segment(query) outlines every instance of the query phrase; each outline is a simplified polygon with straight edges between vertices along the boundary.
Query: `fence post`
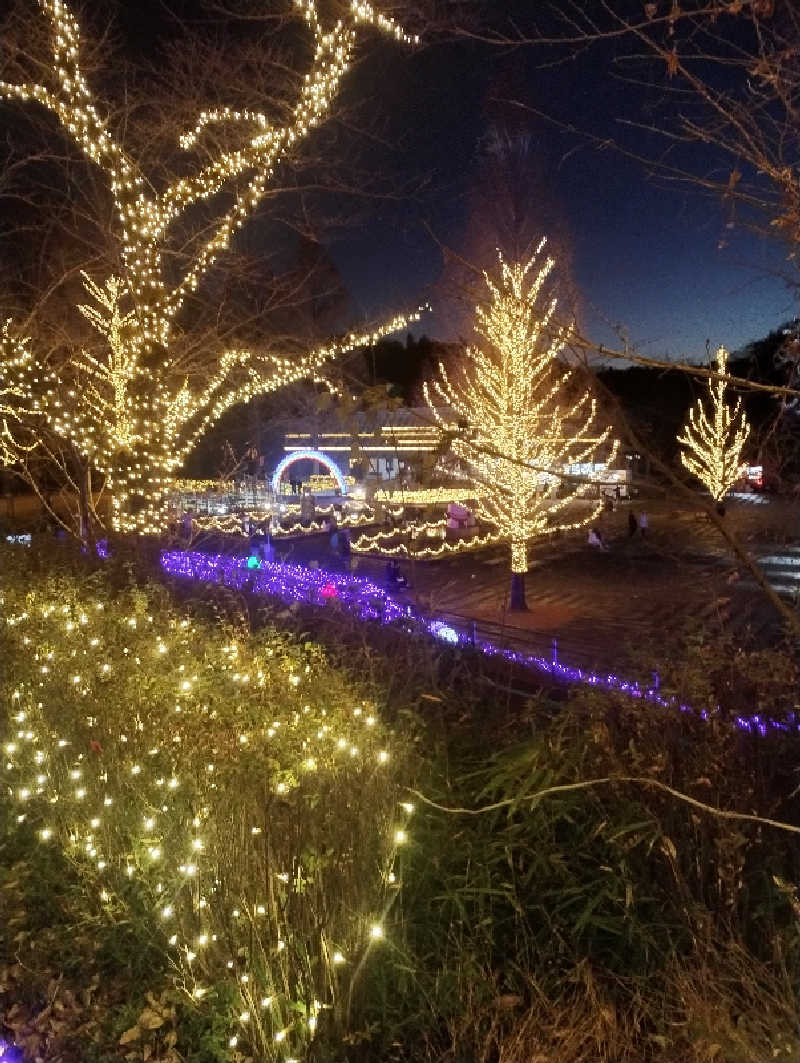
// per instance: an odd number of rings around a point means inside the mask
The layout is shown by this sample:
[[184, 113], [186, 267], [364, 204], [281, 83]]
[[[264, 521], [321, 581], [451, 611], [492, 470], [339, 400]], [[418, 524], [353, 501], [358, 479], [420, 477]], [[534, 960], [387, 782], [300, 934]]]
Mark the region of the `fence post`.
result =
[[477, 644], [477, 621], [473, 619], [471, 622], [471, 643], [474, 648]]

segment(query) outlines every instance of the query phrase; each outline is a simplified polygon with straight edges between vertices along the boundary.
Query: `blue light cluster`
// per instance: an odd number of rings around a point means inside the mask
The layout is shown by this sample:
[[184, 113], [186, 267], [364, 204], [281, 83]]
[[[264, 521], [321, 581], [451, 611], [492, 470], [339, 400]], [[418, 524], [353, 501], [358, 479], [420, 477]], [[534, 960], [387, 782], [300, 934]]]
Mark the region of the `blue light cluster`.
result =
[[[258, 569], [248, 568], [248, 558], [196, 552], [169, 551], [161, 553], [161, 566], [171, 575], [250, 590], [255, 593], [276, 596], [285, 601], [327, 606], [333, 601], [340, 603], [340, 607], [362, 619], [377, 621], [385, 624], [401, 622], [407, 631], [422, 631], [449, 645], [474, 648], [489, 657], [497, 657], [566, 683], [579, 683], [589, 687], [621, 694], [633, 699], [709, 719], [711, 714], [704, 710], [699, 711], [673, 697], [665, 697], [660, 693], [657, 676], [650, 687], [620, 677], [613, 672], [601, 673], [568, 666], [557, 659], [554, 651], [552, 659], [516, 651], [460, 632], [443, 620], [421, 616], [409, 606], [397, 602], [388, 592], [366, 579], [344, 573], [264, 561]], [[737, 729], [765, 736], [769, 731], [800, 732], [800, 722], [793, 715], [783, 721], [757, 715], [737, 716], [733, 720]]]

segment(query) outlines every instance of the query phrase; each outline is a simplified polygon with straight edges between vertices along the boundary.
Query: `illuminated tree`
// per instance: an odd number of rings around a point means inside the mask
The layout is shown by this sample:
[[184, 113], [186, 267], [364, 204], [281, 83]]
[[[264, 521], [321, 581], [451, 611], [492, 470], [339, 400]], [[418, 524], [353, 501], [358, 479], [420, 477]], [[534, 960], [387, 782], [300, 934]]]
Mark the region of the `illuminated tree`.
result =
[[689, 418], [678, 441], [685, 445], [680, 456], [687, 470], [704, 484], [718, 504], [740, 476], [742, 451], [749, 435], [750, 428], [743, 411], [740, 398], [732, 409], [726, 401], [728, 352], [721, 345], [716, 352], [716, 378], [708, 380], [710, 413], [701, 399], [689, 410]]
[[[3, 357], [0, 380], [14, 373], [16, 404], [21, 410], [34, 405], [42, 423], [74, 446], [103, 477], [112, 500], [112, 525], [118, 532], [161, 532], [166, 522], [165, 500], [178, 467], [206, 429], [231, 407], [294, 381], [316, 377], [326, 363], [344, 351], [371, 344], [384, 335], [408, 325], [403, 315], [375, 329], [323, 345], [294, 360], [282, 352], [222, 348], [200, 366], [176, 352], [180, 331], [175, 323], [188, 298], [272, 189], [275, 169], [327, 117], [353, 56], [361, 25], [372, 26], [401, 42], [411, 41], [394, 21], [378, 13], [369, 3], [352, 0], [347, 16], [326, 28], [320, 20], [315, 0], [296, 0], [297, 10], [314, 37], [313, 59], [293, 104], [278, 124], [265, 113], [226, 107], [203, 111], [179, 140], [182, 149], [204, 159], [189, 176], [175, 177], [158, 190], [111, 132], [110, 123], [95, 104], [81, 66], [81, 39], [77, 21], [62, 0], [39, 0], [48, 21], [52, 51], [47, 83], [0, 81], [0, 97], [37, 103], [57, 118], [64, 132], [102, 173], [109, 186], [120, 249], [121, 274], [100, 282], [84, 277], [90, 301], [79, 309], [105, 341], [106, 354], [78, 353], [50, 381], [32, 358], [20, 363], [18, 344], [10, 343], [10, 363]], [[176, 280], [168, 242], [176, 227], [182, 231], [203, 225], [200, 210], [218, 211], [212, 224], [202, 229], [191, 257]], [[228, 137], [220, 148], [211, 138], [214, 130]]]
[[[48, 515], [69, 532], [81, 530], [86, 539], [93, 517], [96, 521], [92, 500], [90, 470], [85, 460], [69, 441], [59, 437], [53, 427], [46, 423], [42, 396], [55, 389], [58, 382], [55, 374], [37, 365], [32, 353], [29, 337], [14, 337], [8, 321], [0, 332], [0, 468], [12, 465], [15, 473], [32, 487]], [[45, 467], [71, 494], [76, 504], [73, 524], [59, 515], [49, 499], [50, 487], [43, 487], [41, 473]]]
[[[500, 255], [500, 274], [498, 282], [485, 275], [490, 297], [488, 307], [478, 307], [475, 330], [485, 343], [468, 348], [460, 379], [451, 381], [442, 363], [432, 389], [425, 385], [426, 400], [444, 429], [455, 419], [465, 424], [464, 431], [452, 443], [454, 453], [465, 462], [480, 488], [480, 515], [497, 527], [500, 536], [511, 544], [511, 609], [526, 609], [524, 575], [527, 570], [527, 544], [531, 537], [584, 525], [596, 517], [602, 505], [598, 502], [577, 518], [571, 504], [586, 494], [594, 480], [569, 476], [570, 467], [590, 462], [610, 439], [610, 429], [596, 429], [596, 403], [589, 392], [573, 395], [573, 372], [557, 359], [569, 336], [569, 329], [554, 326], [555, 298], [541, 311], [538, 306], [542, 289], [555, 263], [550, 257], [533, 270], [546, 241], [542, 240], [529, 262], [510, 265]], [[606, 461], [614, 460], [617, 444], [612, 442]], [[448, 406], [447, 416], [438, 407]]]
[[8, 321], [0, 331], [0, 464], [9, 463], [22, 451], [30, 447], [30, 442], [24, 442], [25, 426], [38, 413], [30, 389], [30, 376], [33, 370], [33, 360], [27, 339], [16, 339], [10, 334]]

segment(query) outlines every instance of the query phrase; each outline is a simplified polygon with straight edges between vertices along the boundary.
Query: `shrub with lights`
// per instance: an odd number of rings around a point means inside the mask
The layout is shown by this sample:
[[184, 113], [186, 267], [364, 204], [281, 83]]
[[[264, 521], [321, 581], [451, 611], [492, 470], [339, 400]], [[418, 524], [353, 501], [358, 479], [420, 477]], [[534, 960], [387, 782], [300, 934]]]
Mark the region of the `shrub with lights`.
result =
[[273, 631], [254, 636], [207, 626], [177, 613], [159, 588], [127, 590], [111, 598], [105, 585], [63, 576], [29, 588], [21, 574], [7, 578], [0, 604], [2, 727], [2, 791], [19, 820], [35, 830], [42, 846], [61, 846], [99, 899], [110, 921], [124, 920], [133, 896], [144, 897], [184, 998], [202, 1009], [237, 992], [230, 1036], [230, 1050], [262, 1060], [298, 1058], [315, 1037], [340, 1029], [355, 981], [384, 934], [384, 920], [399, 887], [398, 848], [406, 841], [411, 805], [404, 801], [398, 779], [398, 755], [390, 756], [386, 730], [375, 707], [312, 647], [299, 645]]

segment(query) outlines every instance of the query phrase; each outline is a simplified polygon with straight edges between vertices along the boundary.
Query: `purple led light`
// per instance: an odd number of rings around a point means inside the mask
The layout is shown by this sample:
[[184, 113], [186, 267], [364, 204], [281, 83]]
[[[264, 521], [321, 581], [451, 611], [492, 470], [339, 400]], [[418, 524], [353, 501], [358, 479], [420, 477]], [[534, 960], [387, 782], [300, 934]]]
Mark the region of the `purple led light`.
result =
[[236, 589], [248, 589], [255, 593], [278, 597], [287, 602], [301, 602], [314, 605], [325, 605], [331, 602], [337, 602], [348, 611], [363, 619], [372, 619], [387, 623], [406, 618], [409, 614], [408, 608], [399, 604], [384, 590], [368, 580], [345, 573], [339, 573], [274, 562], [262, 562], [259, 568], [248, 568], [248, 559], [221, 554], [205, 554], [197, 552], [164, 551], [161, 555], [161, 565], [170, 575], [213, 583], [220, 583]]
[[[610, 672], [602, 674], [567, 665], [556, 658], [555, 651], [551, 660], [539, 656], [523, 653], [460, 633], [443, 619], [425, 617], [393, 599], [387, 592], [369, 580], [344, 573], [264, 561], [258, 569], [248, 568], [247, 558], [192, 552], [164, 551], [161, 555], [161, 566], [173, 576], [221, 584], [238, 589], [248, 588], [254, 593], [279, 597], [285, 601], [331, 607], [331, 601], [360, 619], [390, 623], [402, 621], [408, 630], [422, 631], [451, 645], [474, 649], [489, 657], [499, 656], [508, 661], [567, 683], [577, 683], [617, 693], [661, 707], [672, 707], [706, 721], [713, 715], [704, 710], [699, 711], [675, 698], [665, 698], [659, 691], [660, 681], [654, 678], [653, 686], [645, 687]], [[737, 716], [733, 721], [736, 727], [745, 732], [763, 735], [773, 731], [800, 733], [800, 722], [792, 715], [785, 722], [755, 715], [751, 717]]]
[[22, 1063], [22, 1053], [21, 1049], [16, 1048], [13, 1043], [8, 1042], [0, 1038], [0, 1063]]

